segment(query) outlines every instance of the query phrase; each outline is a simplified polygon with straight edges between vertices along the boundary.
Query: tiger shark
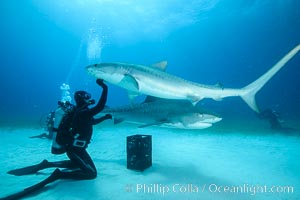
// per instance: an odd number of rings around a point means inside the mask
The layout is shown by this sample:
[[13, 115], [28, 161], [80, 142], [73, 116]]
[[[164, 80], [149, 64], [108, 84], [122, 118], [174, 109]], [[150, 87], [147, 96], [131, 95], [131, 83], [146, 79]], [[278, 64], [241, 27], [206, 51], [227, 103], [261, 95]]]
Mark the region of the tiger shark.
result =
[[300, 45], [298, 45], [288, 53], [269, 70], [259, 78], [243, 88], [236, 89], [232, 88], [226, 88], [201, 84], [185, 80], [181, 78], [165, 72], [166, 62], [161, 63], [155, 66], [148, 66], [133, 64], [113, 62], [114, 63], [103, 63], [90, 65], [86, 67], [88, 73], [93, 76], [126, 89], [134, 96], [138, 94], [144, 94], [161, 98], [170, 99], [187, 99], [195, 105], [201, 100], [205, 98], [210, 98], [216, 100], [221, 100], [222, 98], [239, 96], [246, 102], [251, 109], [258, 113], [260, 113], [256, 103], [255, 98], [256, 93], [292, 58], [295, 56], [300, 49]]
[[101, 112], [101, 116], [104, 113], [108, 113], [112, 115], [114, 119], [114, 125], [123, 122], [123, 121], [131, 123], [138, 124], [140, 128], [151, 126], [155, 126], [171, 128], [182, 129], [204, 129], [212, 126], [213, 124], [222, 120], [222, 118], [213, 113], [202, 108], [198, 106], [193, 106], [191, 102], [186, 100], [178, 100], [162, 99], [148, 96], [144, 102], [140, 103], [136, 103], [118, 107], [110, 108], [106, 108]]

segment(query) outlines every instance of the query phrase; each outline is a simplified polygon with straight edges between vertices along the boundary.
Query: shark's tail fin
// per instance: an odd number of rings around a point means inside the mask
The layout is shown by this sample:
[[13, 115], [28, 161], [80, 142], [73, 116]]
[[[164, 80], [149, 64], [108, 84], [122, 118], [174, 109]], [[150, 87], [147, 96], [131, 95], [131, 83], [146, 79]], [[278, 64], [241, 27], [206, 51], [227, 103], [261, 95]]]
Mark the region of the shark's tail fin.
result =
[[259, 112], [259, 109], [256, 104], [255, 97], [256, 93], [276, 74], [296, 53], [300, 50], [300, 45], [298, 45], [287, 54], [269, 70], [259, 78], [245, 87], [241, 89], [241, 93], [240, 94], [241, 97], [254, 111]]

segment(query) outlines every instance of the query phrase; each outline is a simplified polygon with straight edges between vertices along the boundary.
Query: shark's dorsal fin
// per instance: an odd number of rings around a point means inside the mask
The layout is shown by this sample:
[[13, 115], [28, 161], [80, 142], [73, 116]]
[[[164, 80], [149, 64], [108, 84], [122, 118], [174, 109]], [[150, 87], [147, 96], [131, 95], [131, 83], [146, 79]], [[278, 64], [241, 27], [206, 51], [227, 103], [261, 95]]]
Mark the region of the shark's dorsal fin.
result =
[[219, 88], [224, 89], [224, 85], [220, 82], [219, 82], [214, 85], [214, 86]]
[[167, 61], [162, 61], [151, 65], [152, 67], [157, 68], [163, 71], [165, 71], [167, 66]]

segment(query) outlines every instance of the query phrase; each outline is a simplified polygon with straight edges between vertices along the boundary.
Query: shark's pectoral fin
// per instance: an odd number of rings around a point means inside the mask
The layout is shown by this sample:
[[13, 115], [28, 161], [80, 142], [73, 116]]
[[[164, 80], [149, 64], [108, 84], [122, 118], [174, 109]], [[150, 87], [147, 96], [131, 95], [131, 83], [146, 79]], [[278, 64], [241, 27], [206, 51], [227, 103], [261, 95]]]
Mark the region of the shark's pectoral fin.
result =
[[134, 103], [134, 99], [138, 96], [140, 95], [140, 93], [134, 92], [128, 90], [128, 97], [130, 101], [130, 103]]
[[187, 97], [191, 102], [194, 106], [196, 106], [198, 102], [202, 100], [203, 98], [202, 97], [194, 96], [187, 96]]
[[151, 126], [159, 125], [170, 122], [166, 119], [163, 119], [163, 120], [152, 122], [154, 123], [145, 124], [138, 127], [139, 128], [143, 128]]
[[212, 98], [216, 101], [222, 101], [224, 99], [220, 97], [215, 97], [217, 98]]
[[140, 96], [139, 91], [139, 85], [138, 81], [131, 75], [127, 74], [125, 75], [124, 75], [123, 79], [119, 82], [119, 86], [120, 86], [128, 90], [128, 96], [130, 100], [130, 102], [133, 102], [134, 98], [138, 96], [139, 94]]
[[126, 74], [125, 74], [123, 78], [119, 83], [118, 85], [122, 87], [127, 89], [128, 90], [135, 92], [139, 92], [139, 84], [137, 80], [132, 75]]

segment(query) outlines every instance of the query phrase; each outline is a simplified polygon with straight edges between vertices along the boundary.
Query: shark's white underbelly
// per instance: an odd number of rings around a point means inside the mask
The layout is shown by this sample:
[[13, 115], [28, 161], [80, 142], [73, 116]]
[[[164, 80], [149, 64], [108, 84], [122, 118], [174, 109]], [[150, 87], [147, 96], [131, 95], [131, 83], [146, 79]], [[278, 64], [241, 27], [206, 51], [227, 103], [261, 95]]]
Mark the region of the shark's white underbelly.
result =
[[150, 77], [144, 76], [142, 77], [138, 77], [137, 80], [139, 84], [139, 92], [149, 95], [163, 98], [174, 99], [188, 99], [189, 96], [193, 96], [196, 95], [195, 90], [195, 86], [192, 85], [180, 79], [172, 79], [168, 77], [165, 79], [161, 77], [154, 77], [156, 76]]

